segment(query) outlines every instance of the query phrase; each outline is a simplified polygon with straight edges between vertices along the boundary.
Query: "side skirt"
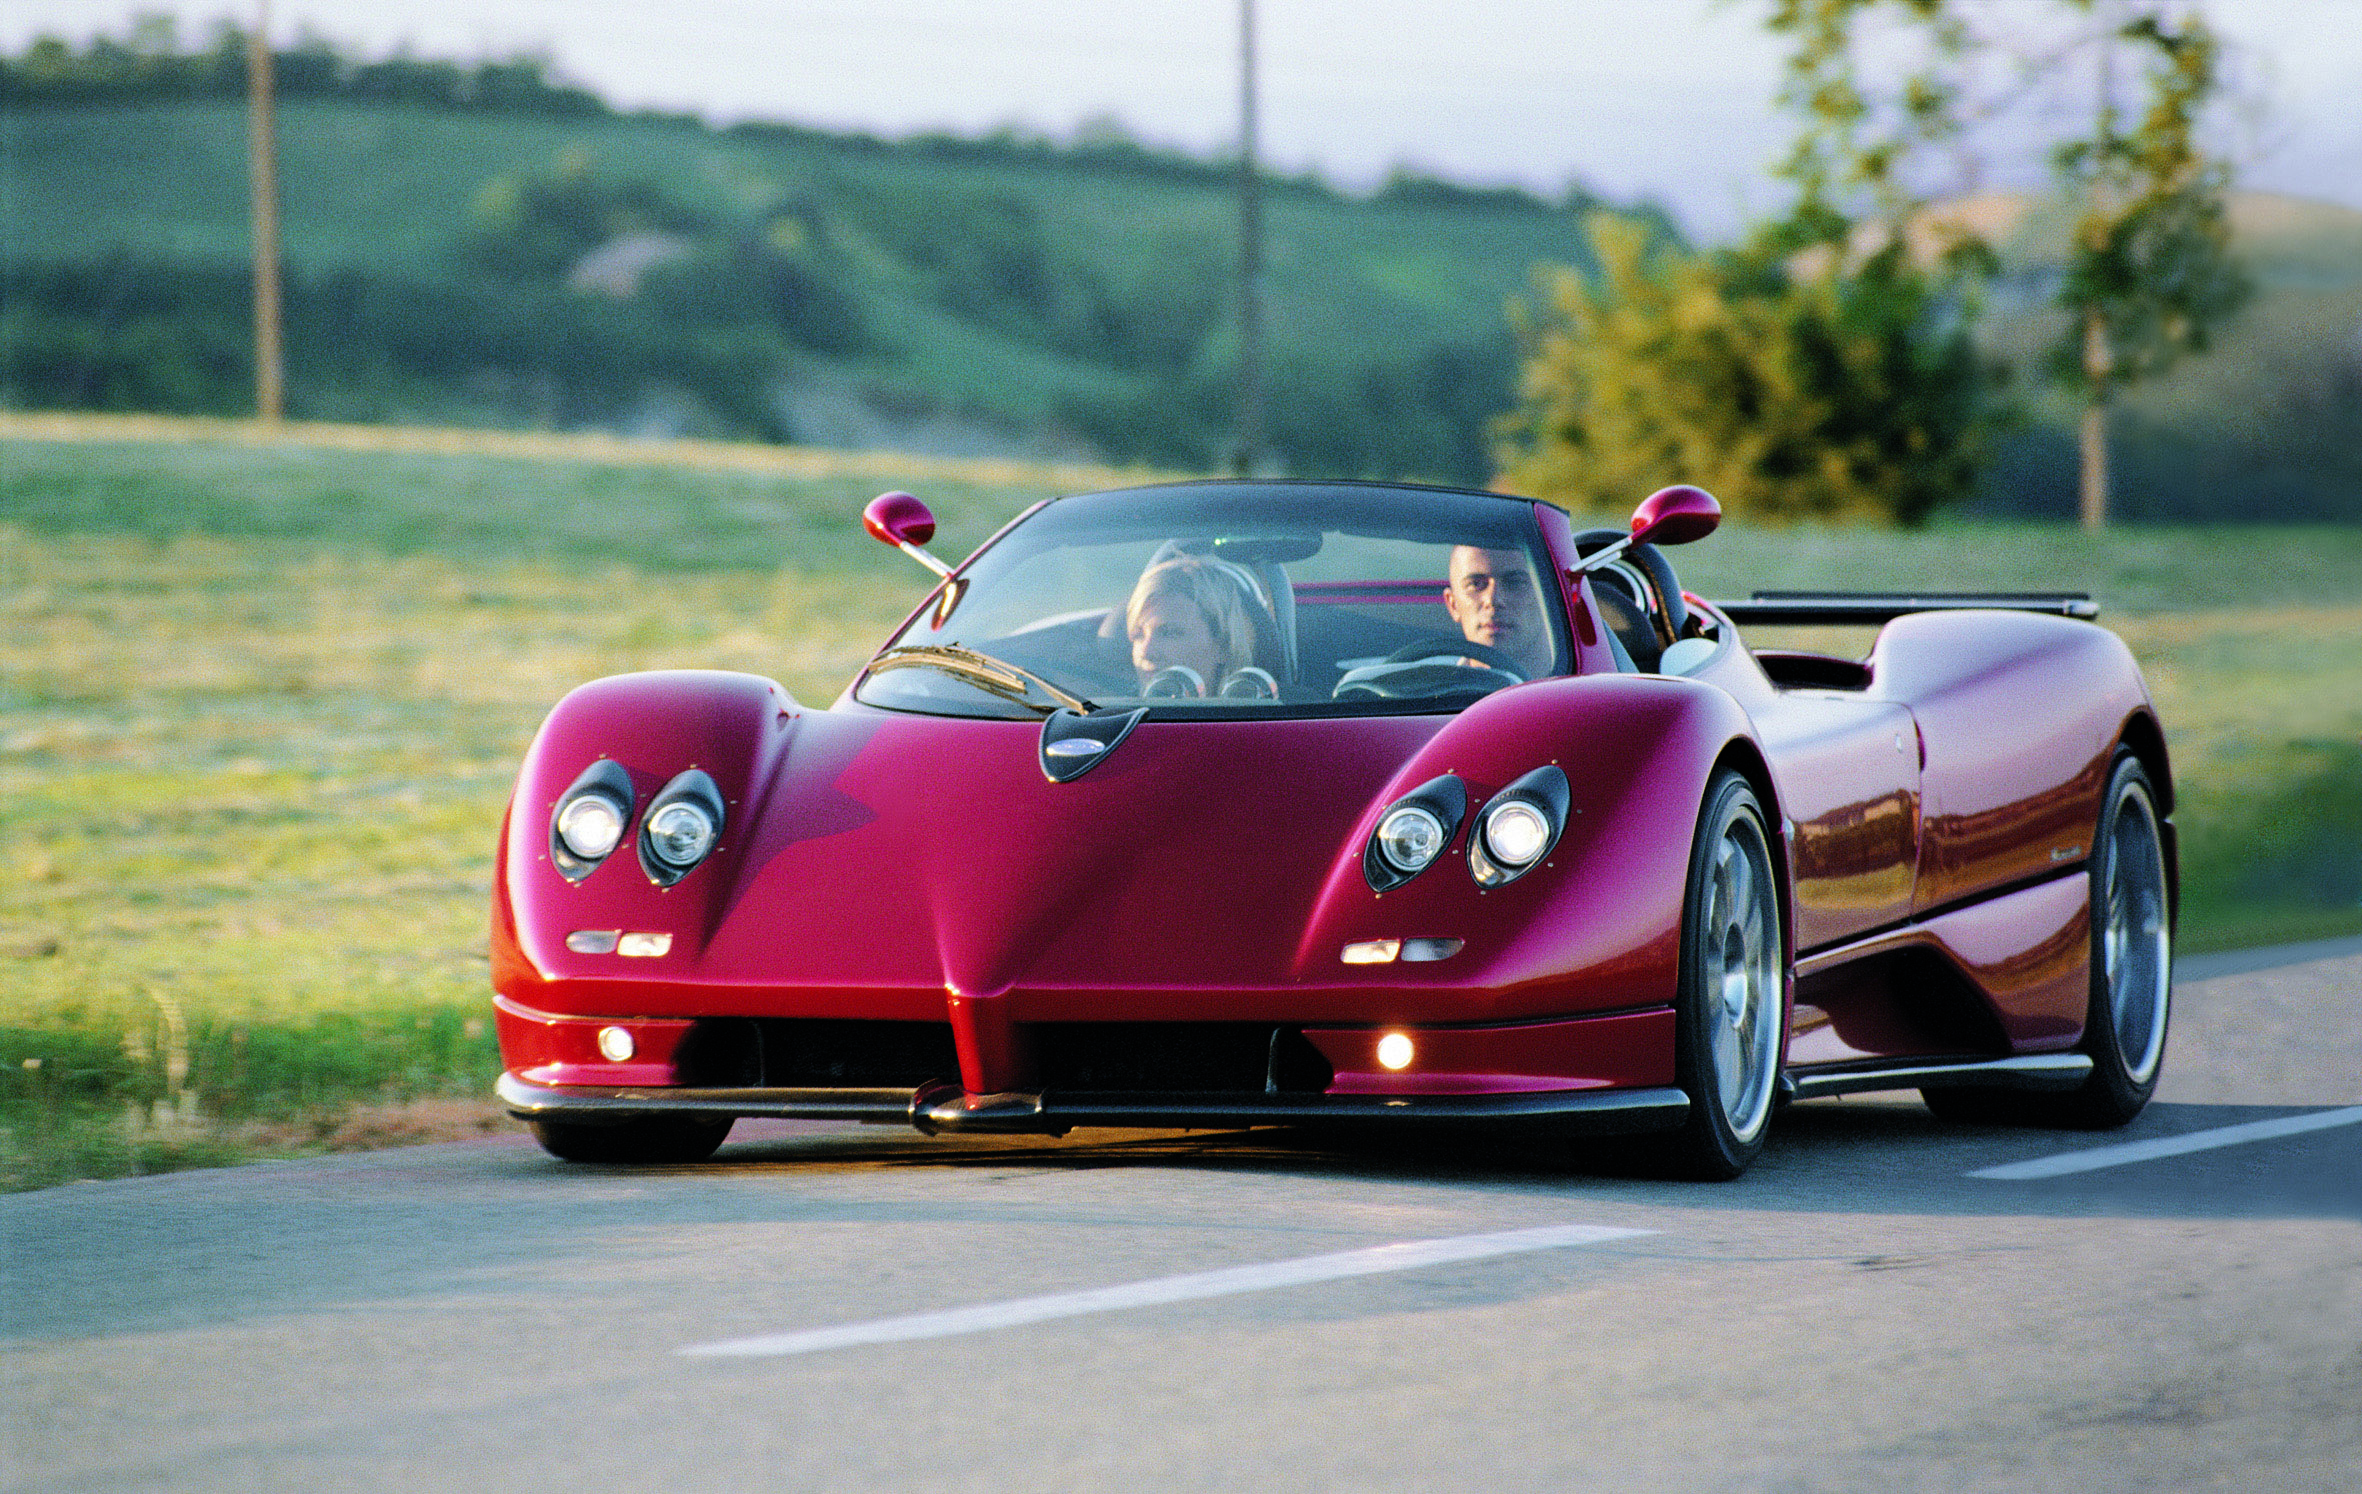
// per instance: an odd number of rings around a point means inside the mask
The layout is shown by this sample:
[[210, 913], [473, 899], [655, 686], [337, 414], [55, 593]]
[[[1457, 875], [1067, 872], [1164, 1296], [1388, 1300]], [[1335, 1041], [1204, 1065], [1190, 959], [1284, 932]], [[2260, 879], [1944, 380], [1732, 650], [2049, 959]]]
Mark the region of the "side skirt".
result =
[[1783, 1076], [1783, 1088], [1792, 1100], [1874, 1091], [1970, 1085], [2033, 1090], [2065, 1091], [2079, 1087], [2093, 1070], [2090, 1056], [2078, 1053], [2050, 1053], [1994, 1059], [1928, 1060], [1871, 1064], [1831, 1070], [1793, 1071]]

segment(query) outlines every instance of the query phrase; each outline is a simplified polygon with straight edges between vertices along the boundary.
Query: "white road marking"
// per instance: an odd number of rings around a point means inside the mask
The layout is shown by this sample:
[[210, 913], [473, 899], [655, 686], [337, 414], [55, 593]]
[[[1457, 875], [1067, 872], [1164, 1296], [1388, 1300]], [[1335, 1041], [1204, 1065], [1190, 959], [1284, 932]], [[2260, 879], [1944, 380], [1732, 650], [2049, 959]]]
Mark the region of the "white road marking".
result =
[[1976, 1170], [1968, 1176], [1997, 1180], [2031, 1180], [2107, 1168], [2166, 1157], [2362, 1123], [2362, 1105], [2341, 1109], [2246, 1123], [2158, 1139], [2113, 1145]]
[[836, 1348], [956, 1336], [1056, 1319], [1261, 1291], [1647, 1235], [1654, 1231], [1590, 1225], [1558, 1225], [1419, 1241], [1158, 1278], [1119, 1285], [690, 1346], [678, 1352], [691, 1357], [758, 1357], [792, 1355]]

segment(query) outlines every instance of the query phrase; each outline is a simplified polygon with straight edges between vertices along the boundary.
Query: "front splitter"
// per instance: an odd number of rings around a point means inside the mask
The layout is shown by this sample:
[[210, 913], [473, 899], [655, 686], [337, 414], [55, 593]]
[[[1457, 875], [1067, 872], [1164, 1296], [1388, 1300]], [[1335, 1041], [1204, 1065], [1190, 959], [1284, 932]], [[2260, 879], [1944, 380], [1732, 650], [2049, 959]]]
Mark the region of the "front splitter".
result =
[[810, 1119], [909, 1124], [931, 1134], [1060, 1134], [1077, 1128], [1229, 1129], [1261, 1125], [1476, 1126], [1533, 1125], [1568, 1134], [1629, 1134], [1674, 1129], [1688, 1117], [1691, 1101], [1680, 1088], [1604, 1089], [1437, 1096], [1056, 1092], [969, 1096], [950, 1086], [872, 1089], [709, 1088], [545, 1086], [504, 1073], [495, 1087], [499, 1100], [518, 1119], [603, 1124], [656, 1116]]

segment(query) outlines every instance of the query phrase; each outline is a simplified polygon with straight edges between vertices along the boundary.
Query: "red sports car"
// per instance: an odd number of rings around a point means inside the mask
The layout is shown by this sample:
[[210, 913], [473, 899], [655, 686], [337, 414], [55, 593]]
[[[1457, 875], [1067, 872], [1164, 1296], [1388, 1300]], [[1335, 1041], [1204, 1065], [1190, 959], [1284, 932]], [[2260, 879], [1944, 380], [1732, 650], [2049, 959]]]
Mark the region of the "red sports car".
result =
[[[922, 1131], [1063, 1132], [1075, 1127], [1512, 1126], [1536, 1133], [1627, 1133], [1672, 1172], [1726, 1178], [1744, 1169], [1791, 1098], [1914, 1087], [1938, 1113], [2107, 1126], [2130, 1120], [2155, 1088], [2166, 1037], [2176, 868], [2167, 749], [2138, 667], [2081, 596], [1768, 595], [1718, 604], [1684, 593], [1661, 549], [1706, 538], [1720, 511], [1694, 487], [1658, 492], [1623, 530], [1579, 530], [1553, 505], [1494, 494], [1393, 484], [1242, 481], [1160, 485], [1042, 502], [956, 567], [927, 553], [933, 518], [905, 493], [869, 505], [869, 529], [933, 566], [942, 581], [832, 706], [812, 710], [756, 675], [668, 671], [595, 680], [560, 701], [526, 756], [500, 843], [491, 944], [505, 1102], [558, 1157], [603, 1163], [704, 1158], [742, 1115], [907, 1122]], [[1764, 622], [1884, 623], [1867, 659], [1747, 646], [1742, 629]]]

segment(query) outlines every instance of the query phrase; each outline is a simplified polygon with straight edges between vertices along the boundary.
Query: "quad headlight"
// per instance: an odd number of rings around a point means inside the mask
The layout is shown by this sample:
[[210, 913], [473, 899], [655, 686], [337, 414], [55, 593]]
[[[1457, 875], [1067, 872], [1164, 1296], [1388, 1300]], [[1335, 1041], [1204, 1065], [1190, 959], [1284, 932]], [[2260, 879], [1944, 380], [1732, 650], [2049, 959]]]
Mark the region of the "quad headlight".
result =
[[1383, 893], [1403, 884], [1435, 862], [1451, 842], [1466, 812], [1466, 791], [1458, 777], [1448, 774], [1432, 779], [1384, 809], [1362, 855], [1365, 878], [1374, 891]]
[[681, 880], [713, 851], [725, 824], [726, 814], [723, 799], [713, 779], [702, 770], [690, 769], [679, 774], [651, 801], [642, 824], [638, 847], [643, 870], [658, 886], [670, 886]]
[[[600, 759], [586, 768], [553, 806], [548, 837], [550, 861], [568, 880], [580, 882], [618, 848], [629, 831], [636, 797], [629, 772], [612, 759]], [[662, 888], [672, 886], [705, 860], [716, 847], [726, 821], [725, 803], [714, 780], [702, 770], [692, 769], [677, 775], [648, 803], [637, 838], [638, 860], [651, 881]]]
[[599, 759], [584, 770], [558, 799], [552, 811], [548, 839], [550, 861], [568, 880], [580, 882], [618, 846], [628, 825], [635, 796], [629, 773], [612, 759]]
[[668, 804], [649, 818], [646, 841], [654, 858], [670, 867], [687, 868], [702, 860], [713, 844], [717, 828], [708, 814], [696, 803], [684, 800]]
[[591, 793], [582, 795], [567, 802], [557, 815], [556, 833], [567, 849], [580, 859], [591, 862], [599, 861], [612, 851], [621, 838], [625, 826], [624, 814], [603, 794]]
[[1529, 865], [1543, 853], [1551, 838], [1551, 824], [1541, 810], [1531, 803], [1513, 801], [1493, 806], [1482, 818], [1481, 827], [1485, 850], [1491, 859], [1504, 867], [1521, 868]]
[[1388, 865], [1406, 876], [1415, 875], [1441, 854], [1446, 842], [1445, 826], [1437, 814], [1422, 804], [1398, 806], [1386, 815], [1377, 829], [1375, 843], [1379, 855]]
[[1563, 831], [1570, 810], [1571, 794], [1565, 774], [1555, 763], [1535, 770], [1507, 785], [1480, 813], [1475, 833], [1470, 836], [1469, 854], [1471, 873], [1480, 886], [1490, 888], [1507, 884], [1542, 862]]

